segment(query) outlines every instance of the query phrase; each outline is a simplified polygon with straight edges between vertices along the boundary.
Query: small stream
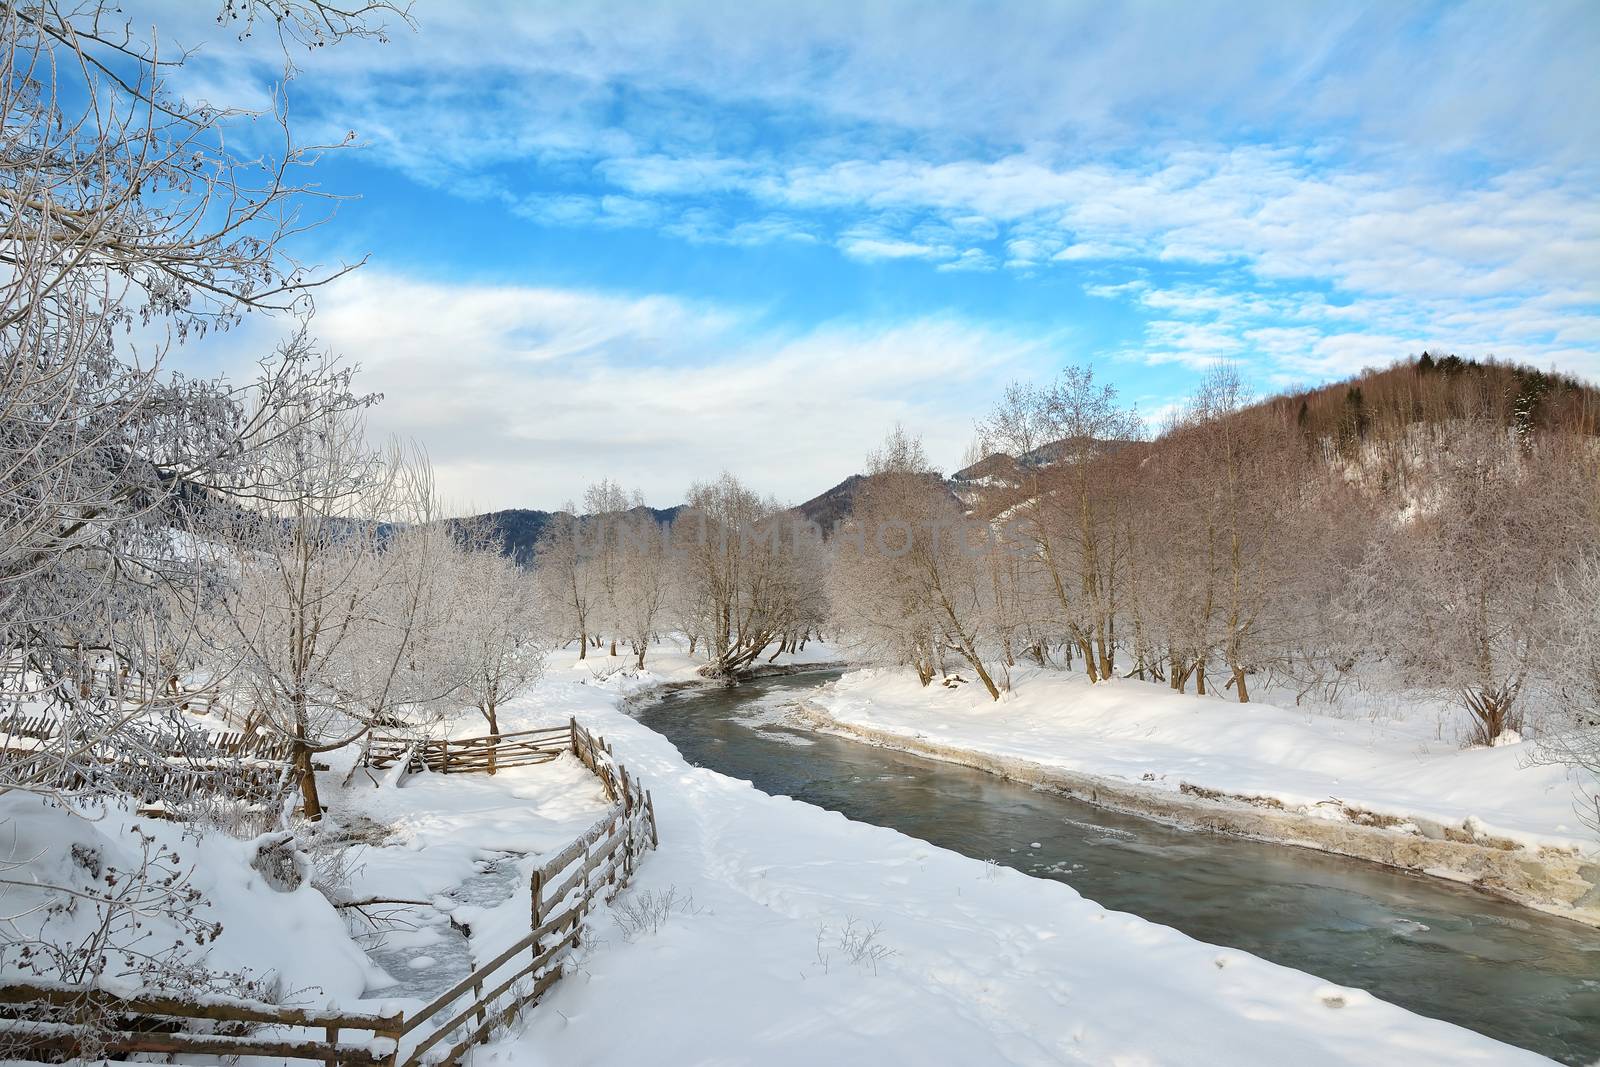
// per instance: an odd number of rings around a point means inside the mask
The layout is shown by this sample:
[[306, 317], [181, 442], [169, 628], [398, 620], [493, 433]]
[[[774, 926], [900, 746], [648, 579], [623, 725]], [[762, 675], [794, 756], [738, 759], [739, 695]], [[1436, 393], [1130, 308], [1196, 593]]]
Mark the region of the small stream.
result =
[[428, 1001], [472, 972], [475, 965], [466, 930], [451, 920], [450, 912], [460, 905], [469, 904], [491, 907], [509, 898], [522, 882], [516, 855], [510, 853], [479, 861], [477, 872], [429, 905], [401, 905], [384, 909], [386, 930], [376, 935], [366, 954], [396, 981], [367, 994], [378, 999], [413, 998]]
[[1438, 880], [1314, 851], [1177, 829], [1011, 782], [977, 771], [797, 727], [788, 712], [810, 689], [838, 675], [817, 673], [752, 681], [734, 689], [680, 690], [639, 711], [640, 720], [671, 740], [689, 762], [750, 781], [769, 794], [784, 795], [1040, 877], [1063, 881], [1108, 908], [1136, 914], [1213, 944], [1230, 946], [1538, 1052], [1569, 1064], [1590, 1064], [1600, 1057], [1600, 932]]

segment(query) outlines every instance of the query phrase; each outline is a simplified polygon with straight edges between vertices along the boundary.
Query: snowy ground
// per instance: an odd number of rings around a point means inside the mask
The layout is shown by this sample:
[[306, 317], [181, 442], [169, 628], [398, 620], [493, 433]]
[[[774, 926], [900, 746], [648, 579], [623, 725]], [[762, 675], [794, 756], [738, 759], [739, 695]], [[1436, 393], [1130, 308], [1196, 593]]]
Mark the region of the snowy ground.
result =
[[[654, 793], [662, 840], [613, 907], [596, 912], [575, 969], [513, 1032], [474, 1052], [473, 1064], [792, 1064], [893, 1062], [1013, 1064], [1511, 1064], [1549, 1061], [1461, 1029], [1095, 904], [1059, 882], [1038, 880], [784, 798], [768, 797], [741, 781], [689, 766], [667, 741], [629, 717], [618, 704], [656, 684], [692, 679], [694, 664], [681, 650], [654, 653], [646, 673], [617, 669], [617, 660], [557, 658], [543, 683], [501, 715], [507, 731], [580, 717]], [[216, 948], [216, 963], [278, 969], [303, 1003], [334, 1002], [369, 1010], [416, 1000], [471, 958], [482, 960], [526, 930], [529, 870], [536, 857], [572, 837], [604, 803], [593, 780], [566, 760], [496, 775], [415, 776], [402, 789], [358, 774], [347, 789], [339, 766], [324, 776], [325, 799], [353, 834], [367, 833], [349, 895], [427, 900], [416, 930], [396, 932], [376, 953], [388, 974], [367, 960], [329, 904], [310, 888], [275, 893], [244, 863], [245, 844], [211, 839], [195, 857], [229, 930]], [[42, 847], [68, 828], [45, 823], [24, 799], [5, 798], [10, 830], [38, 830], [19, 847]], [[670, 892], [677, 902], [654, 932], [630, 929], [620, 919], [627, 904]], [[79, 824], [71, 832], [115, 837], [115, 826]], [[482, 725], [463, 717], [457, 734], [481, 733]], [[832, 650], [812, 647], [804, 659], [828, 661]]]
[[616, 920], [617, 908], [600, 915], [580, 966], [532, 1015], [524, 1030], [477, 1053], [474, 1063], [529, 1064], [941, 1063], [1096, 1064], [1301, 1063], [1535, 1063], [1541, 1058], [1238, 952], [1204, 944], [1135, 917], [1105, 910], [1060, 883], [1036, 880], [784, 798], [768, 797], [742, 782], [686, 765], [668, 742], [615, 709], [615, 695], [690, 673], [682, 656], [662, 656], [649, 677], [594, 679], [592, 666], [556, 670], [513, 716], [520, 727], [576, 714], [613, 742], [616, 755], [654, 791], [663, 847], [647, 857], [623, 901], [670, 890], [693, 904], [675, 910], [657, 932], [631, 935]]
[[[559, 851], [595, 822], [608, 806], [601, 783], [570, 753], [551, 763], [502, 769], [496, 776], [415, 774], [400, 789], [387, 782], [393, 775], [370, 776], [359, 770], [350, 787], [323, 795], [337, 818], [372, 827], [382, 835], [352, 851], [348, 898], [423, 901], [421, 906], [374, 905], [368, 912], [383, 919], [382, 927], [363, 939], [392, 982], [380, 978], [369, 983], [363, 1008], [388, 1013], [425, 1003], [527, 932], [531, 905], [529, 875], [541, 856]], [[460, 734], [482, 733], [482, 727], [465, 719], [458, 727]]]
[[921, 687], [909, 671], [869, 670], [851, 672], [813, 702], [839, 722], [943, 745], [1176, 791], [1186, 784], [1237, 796], [1266, 799], [1330, 819], [1344, 819], [1347, 807], [1405, 820], [1423, 819], [1535, 847], [1597, 849], [1600, 839], [1576, 817], [1578, 777], [1566, 767], [1532, 764], [1532, 743], [1469, 749], [1438, 740], [1431, 730], [1414, 721], [1356, 721], [1253, 702], [1249, 704], [1177, 694], [1163, 685], [1120, 679], [1091, 686], [1081, 674], [1025, 668], [1013, 671], [1013, 689], [996, 704], [977, 685]]

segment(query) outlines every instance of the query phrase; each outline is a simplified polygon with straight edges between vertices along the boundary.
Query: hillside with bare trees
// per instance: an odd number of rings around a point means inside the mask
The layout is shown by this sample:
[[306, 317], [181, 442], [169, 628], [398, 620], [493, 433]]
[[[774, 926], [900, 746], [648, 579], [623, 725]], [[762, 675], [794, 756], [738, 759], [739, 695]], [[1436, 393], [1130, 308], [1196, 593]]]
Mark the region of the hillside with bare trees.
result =
[[[1153, 438], [1138, 441], [1139, 417], [1086, 370], [1070, 369], [1052, 383], [1015, 386], [980, 428], [982, 461], [950, 481], [999, 547], [982, 594], [965, 598], [966, 625], [991, 635], [983, 651], [1000, 675], [1021, 660], [1081, 670], [1092, 680], [1120, 675], [1164, 682], [1176, 691], [1223, 692], [1243, 703], [1263, 689], [1288, 694], [1292, 702], [1330, 699], [1354, 684], [1447, 694], [1471, 716], [1471, 736], [1482, 743], [1527, 726], [1530, 714], [1550, 728], [1594, 712], [1593, 696], [1574, 692], [1572, 659], [1585, 653], [1562, 635], [1589, 631], [1593, 619], [1570, 619], [1573, 589], [1587, 581], [1600, 529], [1600, 392], [1573, 379], [1510, 365], [1425, 356], [1343, 382], [1255, 401], [1232, 368], [1218, 368]], [[846, 630], [863, 612], [844, 584], [835, 594], [836, 621]], [[913, 511], [947, 498], [946, 482], [927, 482]], [[952, 657], [966, 659], [964, 642], [930, 639]], [[857, 503], [876, 495], [856, 486]]]

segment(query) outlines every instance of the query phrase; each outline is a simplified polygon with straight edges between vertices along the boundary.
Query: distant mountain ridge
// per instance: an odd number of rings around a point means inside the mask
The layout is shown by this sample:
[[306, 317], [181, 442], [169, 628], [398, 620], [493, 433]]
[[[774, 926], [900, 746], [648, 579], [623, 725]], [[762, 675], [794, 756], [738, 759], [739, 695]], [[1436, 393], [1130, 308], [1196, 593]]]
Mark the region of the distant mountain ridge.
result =
[[[853, 474], [843, 481], [821, 494], [791, 509], [807, 520], [817, 524], [825, 537], [831, 535], [836, 525], [852, 515], [856, 497], [862, 488], [872, 482], [873, 475]], [[959, 495], [952, 490], [950, 481], [936, 474], [929, 474], [930, 480], [939, 485], [954, 498], [960, 501]]]
[[[1018, 483], [1020, 470], [1046, 467], [1059, 460], [1069, 442], [1061, 441], [1045, 445], [1019, 458], [997, 453], [946, 478], [935, 473], [928, 476], [965, 507], [972, 507], [974, 492], [981, 492], [985, 478], [1008, 488]], [[531, 509], [508, 509], [450, 520], [460, 528], [485, 522], [506, 553], [522, 565], [531, 565], [540, 534], [552, 519], [568, 512]], [[836, 525], [853, 515], [856, 494], [874, 477], [856, 472], [822, 493], [789, 510], [814, 523], [829, 537]], [[636, 508], [629, 512], [647, 511], [657, 522], [671, 523], [687, 506], [681, 504], [666, 508]], [[1120, 447], [1131, 442], [1103, 442], [1102, 445]]]
[[[485, 524], [493, 538], [502, 544], [502, 552], [524, 566], [531, 565], [540, 535], [551, 520], [559, 516], [572, 514], [564, 511], [546, 511], [535, 509], [509, 509], [450, 520], [453, 527], [460, 529]], [[632, 509], [626, 514], [648, 513], [656, 522], [669, 523], [684, 509], [685, 504], [666, 508], [641, 507]]]

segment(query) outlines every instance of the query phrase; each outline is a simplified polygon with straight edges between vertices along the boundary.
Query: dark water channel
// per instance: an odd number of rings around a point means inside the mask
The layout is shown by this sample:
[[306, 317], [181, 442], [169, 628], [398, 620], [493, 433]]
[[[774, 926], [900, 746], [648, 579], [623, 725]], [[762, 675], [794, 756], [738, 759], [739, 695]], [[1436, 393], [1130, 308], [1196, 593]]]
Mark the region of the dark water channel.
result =
[[796, 727], [785, 710], [833, 675], [816, 673], [751, 681], [735, 689], [678, 691], [639, 712], [641, 721], [670, 739], [691, 763], [750, 781], [769, 794], [785, 795], [963, 853], [1066, 883], [1108, 908], [1136, 914], [1210, 943], [1237, 948], [1343, 985], [1358, 987], [1421, 1014], [1444, 1019], [1571, 1064], [1590, 1064], [1600, 1057], [1600, 932], [1503, 902], [1464, 887], [1314, 851], [1180, 830], [999, 779], [991, 775]]

